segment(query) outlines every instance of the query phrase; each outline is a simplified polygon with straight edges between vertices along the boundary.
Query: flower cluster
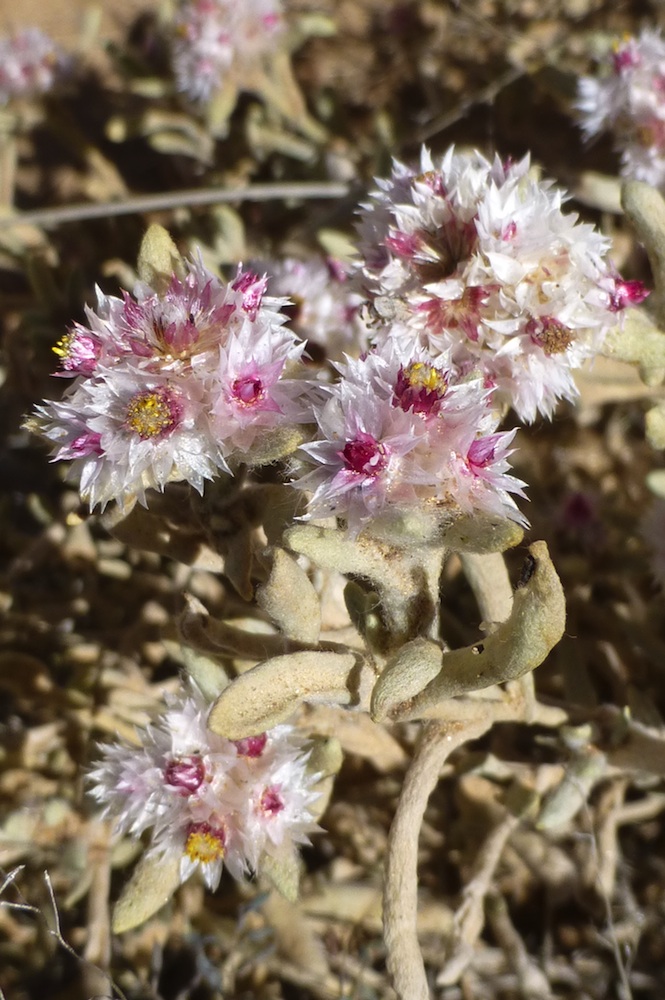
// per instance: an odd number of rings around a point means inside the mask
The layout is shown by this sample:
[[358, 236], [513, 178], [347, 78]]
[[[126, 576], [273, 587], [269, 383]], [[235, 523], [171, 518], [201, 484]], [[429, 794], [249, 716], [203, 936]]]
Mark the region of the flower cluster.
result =
[[256, 63], [280, 44], [284, 29], [281, 0], [183, 0], [176, 17], [173, 45], [173, 66], [179, 90], [195, 101], [207, 102], [223, 87], [226, 78], [232, 74], [238, 79], [249, 78]]
[[354, 362], [351, 358], [339, 366], [340, 378], [335, 384], [321, 388], [321, 400], [313, 407], [318, 427], [317, 440], [302, 447], [308, 466], [314, 465], [296, 484], [314, 492], [308, 509], [311, 517], [343, 516], [351, 532], [356, 534], [370, 519], [426, 503], [454, 514], [485, 512], [525, 522], [509, 493], [521, 495], [523, 483], [508, 474], [509, 447], [515, 432], [496, 432], [498, 420], [490, 407], [492, 391], [477, 374], [462, 376], [447, 354], [439, 353], [435, 359], [423, 348], [407, 348], [393, 326], [392, 338]]
[[358, 284], [380, 318], [400, 321], [389, 337], [426, 348], [433, 363], [447, 355], [461, 372], [481, 372], [487, 384], [495, 385], [497, 402], [512, 405], [521, 419], [531, 422], [538, 413], [550, 416], [558, 398], [573, 399], [576, 390], [571, 371], [596, 353], [623, 306], [644, 296], [639, 284], [622, 282], [605, 260], [609, 242], [591, 226], [577, 221], [577, 216], [562, 213], [563, 194], [549, 183], [535, 180], [530, 173], [528, 156], [519, 162], [488, 161], [480, 153], [460, 153], [451, 148], [437, 165], [425, 149], [417, 171], [395, 162], [391, 178], [379, 182], [371, 202], [363, 206]]
[[65, 64], [64, 56], [52, 40], [42, 30], [32, 27], [17, 31], [13, 36], [0, 38], [0, 104], [6, 104], [9, 100], [19, 98], [29, 98], [46, 93], [51, 90]]
[[69, 459], [80, 478], [82, 496], [93, 506], [116, 499], [129, 506], [137, 499], [145, 505], [145, 491], [150, 488], [163, 489], [167, 481], [186, 480], [201, 493], [204, 481], [229, 468], [227, 460], [231, 455], [251, 461], [251, 450], [258, 436], [303, 418], [299, 397], [303, 394], [303, 383], [287, 377], [290, 366], [299, 359], [305, 346], [284, 326], [283, 301], [265, 296], [266, 279], [239, 267], [235, 279], [227, 284], [209, 272], [198, 257], [186, 262], [184, 278], [174, 276], [164, 294], [158, 294], [149, 286], [140, 282], [134, 296], [107, 297], [98, 290], [98, 311], [87, 310], [88, 326], [75, 325], [55, 348], [61, 359], [62, 373], [77, 378], [59, 402], [49, 402], [37, 408], [38, 429], [55, 445], [54, 460]]
[[661, 188], [665, 185], [665, 42], [658, 31], [646, 30], [637, 37], [630, 37], [615, 45], [599, 77], [584, 77], [579, 80], [578, 105], [581, 126], [587, 138], [592, 138], [603, 132], [611, 132], [617, 150], [621, 156], [621, 171], [624, 177], [637, 179]]
[[286, 258], [282, 260], [252, 262], [252, 270], [268, 274], [271, 294], [286, 298], [290, 301], [286, 309], [291, 327], [308, 345], [308, 353], [314, 360], [319, 352], [329, 361], [341, 361], [344, 354], [358, 354], [369, 346], [368, 330], [363, 321], [361, 311], [363, 300], [351, 287], [349, 270], [342, 262], [329, 258], [325, 260], [314, 258], [306, 261], [294, 258]]
[[104, 808], [104, 815], [115, 819], [117, 831], [137, 837], [149, 829], [152, 833], [151, 853], [179, 860], [181, 882], [198, 869], [211, 890], [218, 886], [224, 865], [236, 879], [258, 869], [264, 856], [281, 857], [296, 844], [309, 843], [308, 835], [319, 828], [313, 819], [314, 806], [320, 794], [314, 789], [319, 775], [308, 772], [308, 755], [292, 726], [282, 725], [262, 735], [232, 742], [211, 732], [206, 724], [208, 706], [195, 688], [188, 696], [173, 701], [158, 723], [143, 730], [140, 748], [115, 743], [103, 748], [104, 757], [88, 776], [92, 795]]
[[[239, 267], [235, 279], [224, 284], [193, 257], [162, 294], [143, 284], [121, 299], [98, 294], [98, 311], [87, 310], [87, 325], [75, 325], [58, 345], [63, 374], [76, 377], [63, 399], [38, 407], [37, 427], [55, 446], [55, 459], [70, 459], [91, 507], [117, 498], [125, 507], [172, 480], [185, 480], [202, 492], [204, 481], [230, 469], [230, 459], [255, 464], [291, 453], [297, 445], [294, 423], [315, 425], [314, 440], [302, 447], [293, 485], [312, 492], [309, 517], [339, 516], [355, 534], [374, 518], [426, 506], [448, 517], [460, 512], [502, 515], [524, 522], [512, 496], [523, 496], [523, 483], [509, 474], [508, 458], [514, 433], [498, 431], [499, 419], [509, 404], [524, 421], [551, 414], [557, 400], [577, 394], [571, 371], [594, 355], [626, 306], [644, 299], [641, 283], [623, 281], [606, 260], [607, 241], [592, 227], [561, 211], [563, 193], [530, 175], [528, 159], [507, 163], [449, 150], [437, 165], [424, 149], [418, 171], [397, 163], [362, 210], [360, 257], [352, 281], [338, 263], [287, 261], [260, 265], [272, 277]], [[317, 381], [304, 379], [305, 337], [312, 346], [311, 358], [324, 357], [334, 363], [337, 378], [322, 370]], [[286, 297], [268, 297], [269, 286]]]

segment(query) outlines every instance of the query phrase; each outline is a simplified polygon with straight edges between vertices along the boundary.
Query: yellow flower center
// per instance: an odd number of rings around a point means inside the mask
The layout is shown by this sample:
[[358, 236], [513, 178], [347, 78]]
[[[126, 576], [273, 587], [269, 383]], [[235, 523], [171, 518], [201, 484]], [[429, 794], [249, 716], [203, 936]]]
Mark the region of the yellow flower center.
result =
[[403, 373], [405, 381], [414, 389], [421, 388], [429, 392], [435, 392], [439, 395], [444, 395], [447, 385], [444, 375], [434, 367], [426, 362], [413, 362], [407, 366]]
[[70, 332], [66, 334], [53, 346], [52, 350], [58, 357], [65, 358], [69, 357], [74, 337], [74, 333]]
[[546, 354], [551, 355], [564, 353], [573, 341], [573, 336], [571, 331], [562, 324], [556, 321], [551, 321], [544, 324], [538, 338]]
[[185, 854], [193, 861], [203, 864], [207, 864], [223, 859], [225, 854], [225, 834], [222, 828], [217, 829], [212, 827], [207, 823], [193, 824], [189, 831], [185, 845]]
[[153, 438], [173, 428], [177, 421], [177, 408], [166, 390], [144, 391], [132, 398], [127, 409], [126, 425], [143, 439]]

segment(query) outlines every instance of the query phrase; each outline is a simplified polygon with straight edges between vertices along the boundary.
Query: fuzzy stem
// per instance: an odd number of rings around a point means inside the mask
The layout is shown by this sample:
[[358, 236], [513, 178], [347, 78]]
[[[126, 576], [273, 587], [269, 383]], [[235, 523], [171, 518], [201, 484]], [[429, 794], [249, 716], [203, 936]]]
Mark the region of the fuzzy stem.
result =
[[482, 620], [490, 626], [495, 623], [501, 623], [510, 617], [513, 603], [513, 592], [503, 555], [499, 552], [487, 554], [460, 553], [459, 557], [466, 577], [476, 597]]
[[623, 185], [621, 198], [623, 208], [634, 227], [640, 241], [645, 245], [654, 278], [655, 289], [649, 300], [650, 311], [655, 315], [659, 326], [663, 327], [665, 319], [665, 202], [658, 191], [641, 181], [628, 181]]
[[441, 769], [451, 753], [467, 741], [480, 736], [492, 726], [492, 715], [488, 712], [465, 724], [453, 723], [444, 724], [430, 723], [425, 729], [404, 782], [389, 837], [384, 890], [384, 926], [389, 968], [395, 989], [401, 1000], [429, 1000], [429, 992], [424, 965], [418, 942], [416, 927], [418, 892], [417, 860], [418, 854], [418, 834], [429, 797], [437, 783]]

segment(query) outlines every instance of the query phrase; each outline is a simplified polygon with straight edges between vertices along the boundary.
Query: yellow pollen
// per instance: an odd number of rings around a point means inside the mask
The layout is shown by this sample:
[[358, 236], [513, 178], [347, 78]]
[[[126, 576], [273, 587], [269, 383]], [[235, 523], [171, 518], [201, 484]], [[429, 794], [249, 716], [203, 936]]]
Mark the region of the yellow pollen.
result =
[[193, 861], [197, 861], [204, 865], [224, 858], [225, 851], [223, 842], [212, 830], [200, 829], [189, 832], [185, 846], [185, 854]]
[[143, 439], [152, 438], [173, 427], [175, 423], [175, 416], [169, 402], [161, 392], [145, 392], [136, 396], [130, 401], [127, 411], [126, 424]]
[[573, 338], [572, 332], [561, 324], [556, 323], [544, 324], [543, 329], [538, 338], [546, 354], [551, 355], [564, 353], [572, 342]]
[[71, 346], [74, 339], [73, 333], [66, 333], [52, 348], [53, 352], [60, 357], [69, 357], [71, 350]]
[[654, 145], [656, 141], [656, 133], [654, 127], [647, 125], [640, 125], [635, 130], [635, 138], [638, 144], [642, 146], [647, 147]]
[[440, 395], [445, 392], [447, 385], [446, 381], [442, 374], [434, 367], [424, 362], [414, 362], [406, 368], [404, 375], [410, 386], [414, 388], [423, 388], [428, 391], [433, 391]]

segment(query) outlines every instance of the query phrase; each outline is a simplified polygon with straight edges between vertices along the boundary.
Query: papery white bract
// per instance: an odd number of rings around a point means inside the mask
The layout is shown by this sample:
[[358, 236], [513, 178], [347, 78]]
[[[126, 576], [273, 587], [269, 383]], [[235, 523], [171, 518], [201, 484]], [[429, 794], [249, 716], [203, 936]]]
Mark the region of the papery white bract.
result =
[[357, 355], [369, 347], [369, 332], [362, 320], [361, 309], [364, 300], [351, 287], [349, 268], [335, 259], [321, 259], [299, 260], [292, 257], [279, 261], [263, 261], [252, 265], [255, 270], [269, 274], [269, 287], [271, 294], [287, 298], [290, 303], [285, 307], [291, 328], [308, 344], [308, 354], [317, 348], [324, 351], [327, 360], [340, 361], [344, 354]]
[[[550, 416], [558, 398], [571, 399], [577, 394], [571, 372], [598, 351], [607, 333], [618, 321], [616, 311], [628, 302], [617, 293], [617, 281], [605, 260], [609, 244], [593, 227], [562, 211], [563, 194], [549, 183], [538, 181], [530, 174], [528, 157], [518, 162], [487, 161], [480, 153], [460, 153], [451, 148], [436, 165], [427, 150], [423, 150], [418, 171], [395, 162], [391, 179], [379, 181], [371, 202], [363, 206], [358, 286], [370, 298], [379, 317], [400, 319], [398, 331], [404, 345], [422, 344], [433, 359], [448, 352], [459, 371], [479, 371], [496, 389], [496, 401], [512, 405], [522, 420], [532, 421], [538, 413]], [[374, 338], [378, 342], [384, 334], [380, 328]]]
[[28, 27], [20, 30], [11, 36], [0, 38], [0, 104], [5, 104], [11, 99], [36, 97], [51, 90], [66, 64], [64, 55], [57, 45], [46, 34], [36, 27]]
[[305, 381], [286, 377], [300, 359], [305, 343], [299, 343], [287, 328], [266, 324], [263, 330], [256, 323], [246, 325], [236, 334], [231, 334], [219, 352], [219, 364], [212, 376], [208, 388], [210, 398], [214, 400], [212, 411], [215, 433], [227, 452], [236, 449], [244, 453], [249, 452], [258, 435], [287, 421], [298, 422], [307, 417], [298, 401], [307, 388]]
[[278, 0], [181, 0], [175, 23], [175, 31], [172, 45], [174, 70], [178, 88], [192, 100], [204, 102], [210, 100], [223, 85], [227, 75], [233, 73], [242, 90], [243, 76], [249, 77], [257, 61], [280, 45], [284, 29], [282, 3]]
[[235, 743], [211, 732], [205, 724], [209, 707], [195, 688], [186, 696], [171, 700], [163, 717], [140, 733], [140, 747], [117, 744], [103, 747], [103, 758], [88, 776], [92, 796], [103, 806], [103, 815], [114, 819], [117, 831], [135, 836], [152, 830], [151, 852], [179, 858], [181, 882], [198, 869], [211, 890], [217, 888], [224, 866], [237, 878], [260, 867], [262, 855], [274, 854], [287, 845], [308, 843], [308, 835], [318, 828], [311, 815], [318, 796], [315, 786], [318, 776], [307, 771], [309, 753], [294, 727], [283, 725], [249, 741]]
[[646, 29], [638, 37], [628, 37], [617, 43], [607, 57], [597, 77], [582, 77], [579, 82], [577, 107], [579, 112], [580, 124], [587, 138], [592, 138], [603, 132], [611, 133], [615, 146], [621, 157], [621, 172], [624, 177], [637, 179], [661, 188], [665, 185], [665, 41], [658, 31]]

